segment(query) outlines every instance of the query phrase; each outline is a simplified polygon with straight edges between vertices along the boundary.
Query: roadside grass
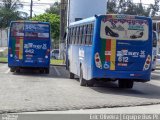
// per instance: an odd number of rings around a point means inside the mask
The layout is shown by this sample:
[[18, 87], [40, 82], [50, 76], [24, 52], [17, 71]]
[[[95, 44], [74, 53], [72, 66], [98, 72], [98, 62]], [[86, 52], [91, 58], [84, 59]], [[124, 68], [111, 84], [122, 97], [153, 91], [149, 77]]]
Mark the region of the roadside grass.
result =
[[64, 60], [51, 59], [50, 62], [51, 65], [63, 65], [64, 64]]
[[[63, 65], [64, 64], [64, 60], [51, 59], [50, 62], [51, 65]], [[0, 57], [0, 62], [3, 63], [7, 63], [8, 62], [8, 58], [6, 57]]]
[[0, 62], [5, 63], [9, 62], [8, 61], [8, 58], [6, 57], [0, 57]]

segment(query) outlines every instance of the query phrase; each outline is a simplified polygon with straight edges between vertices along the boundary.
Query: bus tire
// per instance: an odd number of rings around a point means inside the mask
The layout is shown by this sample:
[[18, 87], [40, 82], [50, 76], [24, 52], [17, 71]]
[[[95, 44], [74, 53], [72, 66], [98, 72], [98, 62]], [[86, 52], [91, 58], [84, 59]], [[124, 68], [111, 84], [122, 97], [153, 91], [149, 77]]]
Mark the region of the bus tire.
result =
[[72, 79], [74, 79], [74, 74], [70, 72], [69, 74], [69, 78]]
[[118, 83], [119, 88], [132, 88], [134, 83], [134, 81], [132, 80], [119, 80]]
[[87, 84], [86, 80], [83, 78], [83, 71], [81, 67], [80, 68], [80, 74], [79, 78], [80, 86], [86, 86]]
[[16, 68], [16, 73], [20, 73], [20, 68]]
[[46, 68], [45, 70], [45, 74], [49, 74], [49, 68]]
[[15, 68], [10, 68], [10, 72], [15, 72]]
[[87, 81], [87, 86], [89, 87], [93, 87], [95, 83], [95, 79], [92, 79]]
[[74, 73], [70, 72], [70, 64], [68, 64], [69, 76], [70, 79], [74, 79]]

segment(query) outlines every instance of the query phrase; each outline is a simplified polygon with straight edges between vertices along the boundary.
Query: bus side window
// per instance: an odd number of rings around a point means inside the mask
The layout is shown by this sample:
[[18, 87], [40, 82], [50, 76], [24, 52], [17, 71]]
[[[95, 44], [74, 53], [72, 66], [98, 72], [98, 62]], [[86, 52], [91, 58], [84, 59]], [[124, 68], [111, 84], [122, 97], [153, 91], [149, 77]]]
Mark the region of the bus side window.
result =
[[72, 44], [74, 44], [75, 39], [75, 35], [76, 31], [75, 33], [76, 29], [74, 26], [73, 31], [73, 35], [72, 40]]
[[73, 28], [70, 28], [70, 37], [69, 44], [72, 44], [72, 36], [73, 38], [72, 33]]
[[79, 44], [80, 36], [80, 26], [78, 26], [77, 39], [77, 44]]
[[91, 24], [88, 25], [87, 36], [87, 40], [86, 44], [89, 45], [91, 44], [91, 28], [92, 30], [91, 26], [92, 28]]
[[85, 33], [86, 29], [86, 25], [84, 25], [83, 28], [83, 32], [82, 41], [82, 45], [85, 45], [85, 37], [86, 31]]
[[83, 26], [80, 26], [79, 39], [79, 45], [83, 44], [82, 43], [82, 39], [83, 31]]
[[157, 47], [157, 36], [155, 32], [153, 32], [153, 47]]
[[85, 34], [85, 45], [87, 45], [87, 40], [88, 36], [87, 38], [88, 30], [88, 25], [86, 25]]
[[90, 45], [92, 45], [93, 37], [94, 28], [94, 24], [91, 24], [91, 34]]
[[79, 27], [76, 27], [76, 35], [75, 44], [78, 44], [78, 40], [79, 32]]
[[153, 23], [153, 30], [156, 31], [156, 23]]
[[74, 39], [74, 43], [72, 44], [76, 44], [77, 34], [77, 27], [75, 27], [75, 34], [73, 35], [75, 35]]
[[68, 32], [67, 34], [66, 31], [63, 39], [66, 39], [67, 40], [67, 44], [71, 43], [70, 42], [70, 35], [71, 27], [70, 29], [69, 27]]
[[90, 24], [90, 28], [89, 31], [90, 29], [89, 34], [89, 40], [88, 45], [91, 45], [92, 44], [92, 40], [93, 30], [93, 26], [94, 25]]

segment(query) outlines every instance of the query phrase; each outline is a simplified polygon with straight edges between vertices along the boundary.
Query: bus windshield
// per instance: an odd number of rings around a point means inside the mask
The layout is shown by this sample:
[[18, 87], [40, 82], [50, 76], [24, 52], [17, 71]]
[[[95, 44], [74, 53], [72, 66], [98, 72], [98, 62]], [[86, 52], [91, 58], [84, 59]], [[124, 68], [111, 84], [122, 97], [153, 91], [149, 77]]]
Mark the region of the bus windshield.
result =
[[102, 18], [101, 23], [101, 32], [100, 30], [101, 38], [104, 39], [111, 39], [128, 40], [139, 40], [144, 41], [148, 40], [148, 32], [149, 34], [148, 27], [148, 21], [143, 19], [131, 19], [127, 20], [129, 19], [109, 18], [104, 18], [106, 17]]

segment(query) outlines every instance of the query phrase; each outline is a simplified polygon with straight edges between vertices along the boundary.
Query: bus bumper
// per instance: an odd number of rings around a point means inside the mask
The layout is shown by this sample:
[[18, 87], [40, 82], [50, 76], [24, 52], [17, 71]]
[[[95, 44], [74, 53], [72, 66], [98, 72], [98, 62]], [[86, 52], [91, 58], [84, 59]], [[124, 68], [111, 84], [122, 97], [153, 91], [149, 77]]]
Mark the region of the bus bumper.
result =
[[93, 78], [100, 79], [112, 79], [116, 80], [123, 79], [133, 80], [139, 82], [145, 82], [150, 81], [151, 77], [151, 72], [147, 71], [143, 72], [144, 71], [133, 71], [135, 72], [131, 71], [110, 71], [106, 72], [107, 71], [103, 72], [98, 72], [98, 75], [97, 73], [93, 73]]

